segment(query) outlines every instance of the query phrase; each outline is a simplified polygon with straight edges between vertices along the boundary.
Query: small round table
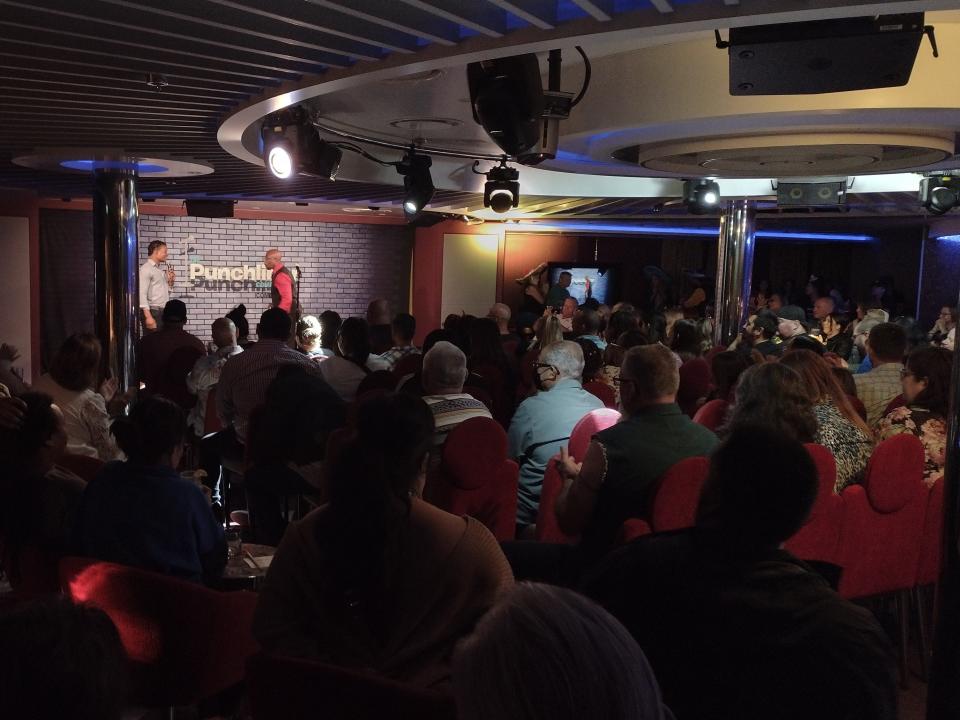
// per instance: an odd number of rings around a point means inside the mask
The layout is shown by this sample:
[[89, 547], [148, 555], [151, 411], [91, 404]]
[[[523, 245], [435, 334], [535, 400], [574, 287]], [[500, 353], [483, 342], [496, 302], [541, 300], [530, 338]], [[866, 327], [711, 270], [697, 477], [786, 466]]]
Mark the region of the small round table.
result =
[[267, 573], [270, 562], [277, 549], [273, 546], [250, 543], [243, 543], [240, 557], [229, 559], [221, 575], [221, 585], [228, 589], [235, 589], [239, 586], [244, 588], [258, 590]]

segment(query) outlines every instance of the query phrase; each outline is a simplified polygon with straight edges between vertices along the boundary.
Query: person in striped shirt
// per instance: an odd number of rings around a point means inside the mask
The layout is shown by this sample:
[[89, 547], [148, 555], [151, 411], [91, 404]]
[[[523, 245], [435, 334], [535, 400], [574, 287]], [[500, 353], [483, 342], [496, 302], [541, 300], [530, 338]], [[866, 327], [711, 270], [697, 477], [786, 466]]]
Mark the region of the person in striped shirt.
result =
[[424, 355], [422, 374], [422, 383], [425, 393], [423, 399], [431, 409], [435, 420], [434, 449], [439, 450], [451, 430], [465, 420], [476, 417], [492, 418], [489, 410], [482, 402], [463, 392], [463, 385], [467, 375], [466, 357], [462, 351], [450, 342], [440, 340]]

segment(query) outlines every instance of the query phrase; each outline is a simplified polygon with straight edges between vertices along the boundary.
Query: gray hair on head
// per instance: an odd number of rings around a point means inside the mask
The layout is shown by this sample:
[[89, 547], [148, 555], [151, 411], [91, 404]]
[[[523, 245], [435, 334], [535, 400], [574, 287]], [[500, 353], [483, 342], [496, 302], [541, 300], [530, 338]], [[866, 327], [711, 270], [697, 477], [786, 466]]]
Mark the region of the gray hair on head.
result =
[[557, 368], [560, 378], [581, 379], [584, 367], [584, 358], [582, 349], [578, 343], [570, 341], [559, 341], [549, 345], [540, 353], [540, 361], [553, 366]]
[[424, 355], [422, 367], [422, 382], [424, 390], [431, 394], [448, 394], [460, 392], [467, 376], [466, 355], [455, 345], [447, 341], [439, 341]]

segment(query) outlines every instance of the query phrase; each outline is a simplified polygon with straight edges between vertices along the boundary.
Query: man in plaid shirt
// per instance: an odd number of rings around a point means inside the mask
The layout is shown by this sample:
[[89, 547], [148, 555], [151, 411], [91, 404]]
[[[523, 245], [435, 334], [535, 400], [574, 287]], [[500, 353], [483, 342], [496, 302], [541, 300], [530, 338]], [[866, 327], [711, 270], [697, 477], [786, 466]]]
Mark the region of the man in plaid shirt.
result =
[[392, 339], [394, 346], [379, 357], [389, 364], [389, 369], [393, 370], [399, 361], [407, 355], [420, 354], [421, 350], [412, 344], [416, 329], [416, 321], [412, 315], [405, 313], [398, 313], [394, 318], [391, 324]]

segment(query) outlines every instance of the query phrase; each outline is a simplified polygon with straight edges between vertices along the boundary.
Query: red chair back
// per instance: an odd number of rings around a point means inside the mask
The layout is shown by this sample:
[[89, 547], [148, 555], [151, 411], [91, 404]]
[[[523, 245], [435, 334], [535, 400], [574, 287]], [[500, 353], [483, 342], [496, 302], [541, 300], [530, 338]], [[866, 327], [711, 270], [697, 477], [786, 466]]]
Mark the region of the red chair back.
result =
[[784, 544], [787, 550], [800, 559], [840, 564], [840, 544], [843, 502], [835, 492], [836, 476], [836, 464], [833, 454], [826, 448], [818, 444], [808, 443], [806, 447], [817, 468], [818, 482], [817, 497], [807, 522]]
[[57, 464], [87, 482], [91, 482], [97, 475], [105, 463], [97, 458], [87, 456], [71, 454], [64, 454], [58, 459]]
[[150, 707], [166, 707], [195, 704], [243, 681], [246, 659], [257, 650], [251, 630], [257, 595], [246, 592], [220, 593], [192, 583], [139, 569], [82, 558], [65, 558], [60, 565], [60, 579], [64, 591], [74, 602], [91, 604], [103, 610], [115, 624], [132, 668], [133, 686], [131, 701]]
[[440, 465], [429, 474], [424, 496], [429, 502], [454, 514], [471, 516], [483, 522], [499, 540], [511, 540], [515, 535], [519, 468], [516, 463], [507, 458], [507, 437], [502, 427], [494, 420], [479, 417], [469, 419], [456, 426], [448, 435], [443, 447]]
[[206, 405], [204, 421], [204, 435], [218, 432], [224, 428], [217, 412], [216, 389], [216, 384], [209, 388], [206, 401]]
[[[557, 543], [575, 543], [578, 537], [565, 534], [560, 528], [555, 515], [555, 505], [562, 489], [563, 482], [553, 462], [547, 464], [542, 484], [535, 536], [538, 541]], [[615, 424], [620, 418], [620, 412], [605, 408], [589, 412], [573, 428], [568, 447], [571, 456], [578, 461], [583, 460], [591, 439], [595, 434]]]
[[248, 660], [246, 678], [253, 720], [317, 720], [379, 720], [390, 717], [424, 720], [456, 720], [456, 709], [451, 696], [420, 689], [371, 674], [300, 659], [259, 653]]
[[584, 384], [583, 389], [592, 394], [602, 401], [605, 407], [609, 409], [617, 410], [617, 402], [615, 393], [612, 387], [600, 381], [594, 380]]
[[917, 576], [916, 585], [920, 586], [937, 583], [939, 579], [942, 550], [942, 539], [944, 515], [944, 480], [940, 477], [928, 492], [927, 506], [921, 539], [919, 565]]
[[677, 396], [677, 402], [685, 414], [692, 418], [698, 409], [698, 401], [709, 394], [712, 381], [712, 374], [709, 364], [702, 358], [693, 358], [682, 365], [679, 370], [680, 381]]
[[709, 470], [709, 461], [704, 457], [690, 457], [682, 460], [672, 466], [660, 479], [654, 498], [651, 513], [651, 527], [655, 533], [692, 527], [695, 523], [696, 512], [701, 492]]
[[716, 399], [707, 402], [699, 408], [693, 417], [693, 421], [715, 432], [723, 423], [726, 417], [729, 406], [729, 401], [722, 399]]
[[186, 377], [192, 370], [197, 360], [203, 357], [203, 350], [193, 346], [183, 346], [175, 350], [167, 360], [160, 374], [157, 386], [151, 390], [151, 394], [162, 395], [178, 404], [182, 408], [188, 412], [197, 402], [196, 396], [190, 393], [186, 385]]
[[420, 373], [422, 366], [423, 356], [420, 352], [402, 357], [394, 366], [392, 370], [397, 381], [407, 375]]
[[876, 448], [868, 464], [863, 485], [852, 485], [841, 493], [842, 509], [840, 564], [844, 568], [839, 587], [840, 594], [848, 598], [859, 598], [913, 588], [917, 576], [928, 494], [923, 483], [924, 449], [919, 439], [909, 434], [900, 434], [881, 442]]
[[392, 391], [396, 388], [397, 378], [392, 371], [386, 370], [377, 370], [366, 375], [360, 383], [356, 392], [357, 399], [369, 391], [375, 390]]

